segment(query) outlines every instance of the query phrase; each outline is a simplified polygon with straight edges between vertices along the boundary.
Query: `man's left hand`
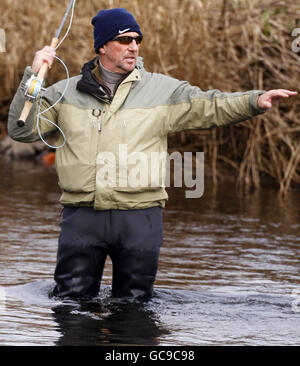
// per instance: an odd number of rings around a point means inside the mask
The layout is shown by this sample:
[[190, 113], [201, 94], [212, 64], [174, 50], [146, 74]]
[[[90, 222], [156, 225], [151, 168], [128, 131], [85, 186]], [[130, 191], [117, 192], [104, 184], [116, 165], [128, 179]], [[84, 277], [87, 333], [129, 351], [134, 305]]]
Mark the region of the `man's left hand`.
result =
[[272, 106], [282, 98], [289, 98], [290, 96], [294, 96], [298, 94], [297, 92], [283, 89], [275, 89], [267, 92], [261, 95], [258, 99], [258, 107], [263, 110], [264, 109], [266, 110], [272, 108]]

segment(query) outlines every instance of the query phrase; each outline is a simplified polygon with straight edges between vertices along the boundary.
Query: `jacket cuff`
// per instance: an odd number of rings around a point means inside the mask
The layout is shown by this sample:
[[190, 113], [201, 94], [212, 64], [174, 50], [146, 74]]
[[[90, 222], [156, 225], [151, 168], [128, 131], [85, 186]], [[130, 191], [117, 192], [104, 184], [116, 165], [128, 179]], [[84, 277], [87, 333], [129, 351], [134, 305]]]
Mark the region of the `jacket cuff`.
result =
[[25, 69], [23, 76], [23, 77], [20, 84], [23, 89], [25, 89], [25, 85], [27, 81], [31, 78], [32, 75], [36, 75], [33, 71], [30, 66], [27, 66]]
[[249, 99], [250, 107], [254, 115], [257, 115], [265, 113], [268, 110], [266, 109], [262, 109], [258, 107], [258, 100], [259, 96], [265, 93], [267, 91], [261, 90], [256, 90], [258, 91], [253, 91], [253, 93], [251, 94]]

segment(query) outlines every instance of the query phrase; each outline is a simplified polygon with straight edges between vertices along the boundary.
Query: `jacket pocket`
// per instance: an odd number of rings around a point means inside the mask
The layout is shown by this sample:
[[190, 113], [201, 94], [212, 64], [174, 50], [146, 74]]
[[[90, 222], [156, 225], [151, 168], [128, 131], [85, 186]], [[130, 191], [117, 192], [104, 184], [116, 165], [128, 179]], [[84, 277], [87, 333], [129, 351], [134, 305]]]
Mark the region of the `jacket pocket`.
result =
[[96, 171], [95, 166], [90, 164], [82, 164], [76, 163], [78, 164], [56, 164], [56, 168], [59, 180], [59, 185], [62, 190], [69, 192], [78, 193], [82, 192], [89, 193], [95, 191], [96, 178], [95, 180]]
[[129, 187], [115, 187], [114, 190], [118, 192], [129, 193], [137, 193], [150, 192], [154, 192], [161, 191], [162, 187], [150, 187], [152, 186], [144, 187], [131, 187], [127, 186]]

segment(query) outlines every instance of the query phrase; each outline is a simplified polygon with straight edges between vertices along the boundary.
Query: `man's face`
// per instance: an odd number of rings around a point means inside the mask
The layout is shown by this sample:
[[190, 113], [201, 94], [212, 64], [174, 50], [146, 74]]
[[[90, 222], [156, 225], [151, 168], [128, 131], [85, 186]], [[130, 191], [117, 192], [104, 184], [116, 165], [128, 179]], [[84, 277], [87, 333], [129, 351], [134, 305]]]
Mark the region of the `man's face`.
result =
[[[122, 44], [117, 41], [110, 41], [101, 47], [99, 51], [100, 53], [100, 59], [103, 66], [108, 69], [114, 72], [124, 74], [132, 71], [135, 67], [139, 51], [140, 44], [139, 46], [134, 39], [129, 45]], [[127, 32], [115, 37], [127, 36], [136, 37], [140, 35], [135, 32]]]

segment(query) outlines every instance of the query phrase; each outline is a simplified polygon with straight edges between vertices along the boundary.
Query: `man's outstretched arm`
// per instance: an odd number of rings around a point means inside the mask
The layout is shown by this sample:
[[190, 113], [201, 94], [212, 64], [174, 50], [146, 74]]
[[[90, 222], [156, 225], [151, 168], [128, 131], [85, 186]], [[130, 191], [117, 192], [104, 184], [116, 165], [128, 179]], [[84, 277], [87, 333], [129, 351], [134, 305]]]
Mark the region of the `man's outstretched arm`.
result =
[[216, 90], [203, 91], [198, 87], [193, 87], [187, 82], [181, 82], [172, 94], [171, 100], [172, 102], [172, 107], [167, 131], [179, 131], [191, 129], [207, 129], [241, 122], [263, 113], [267, 111], [271, 108], [281, 99], [295, 96], [298, 92], [282, 89], [276, 89], [267, 91], [263, 90], [252, 90], [244, 92], [226, 93]]

